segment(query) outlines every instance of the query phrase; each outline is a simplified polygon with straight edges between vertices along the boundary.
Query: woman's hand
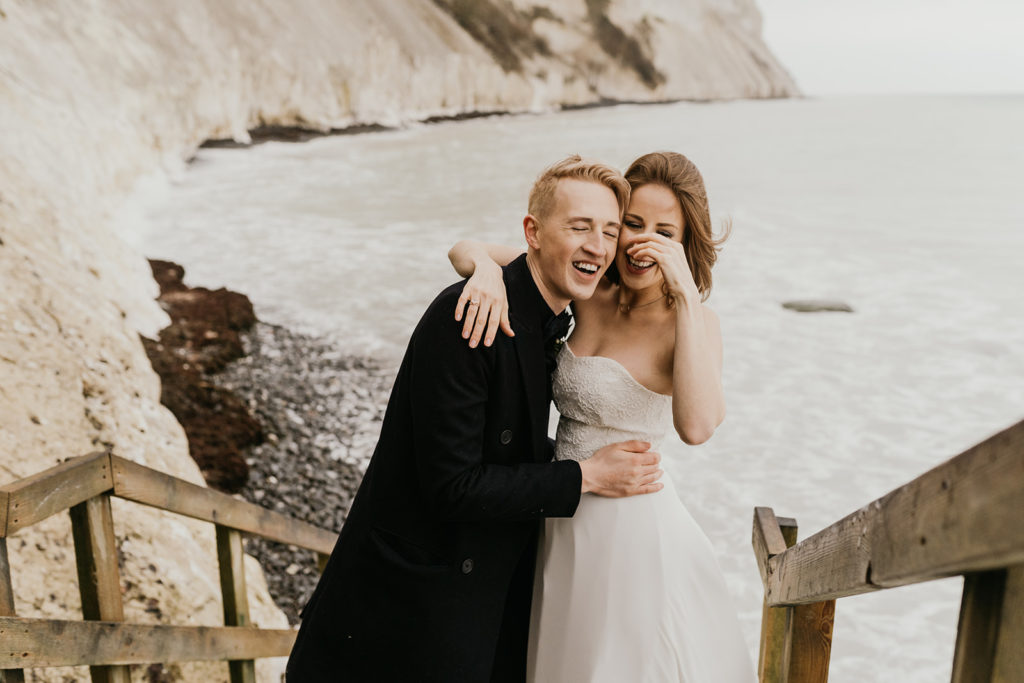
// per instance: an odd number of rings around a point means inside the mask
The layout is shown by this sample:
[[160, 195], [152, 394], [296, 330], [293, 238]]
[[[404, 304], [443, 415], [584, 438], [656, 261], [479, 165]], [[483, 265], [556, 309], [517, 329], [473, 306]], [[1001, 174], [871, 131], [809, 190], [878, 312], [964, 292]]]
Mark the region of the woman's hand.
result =
[[464, 339], [469, 339], [469, 346], [474, 349], [483, 338], [484, 345], [489, 347], [493, 343], [499, 326], [507, 336], [514, 336], [508, 317], [508, 302], [501, 268], [489, 260], [488, 264], [478, 264], [475, 271], [466, 284], [456, 305], [455, 316], [456, 321], [464, 320], [462, 335]]
[[642, 234], [627, 250], [627, 254], [638, 260], [654, 260], [661, 271], [671, 297], [681, 303], [696, 303], [700, 301], [700, 294], [696, 285], [686, 257], [685, 250], [681, 243], [659, 234]]

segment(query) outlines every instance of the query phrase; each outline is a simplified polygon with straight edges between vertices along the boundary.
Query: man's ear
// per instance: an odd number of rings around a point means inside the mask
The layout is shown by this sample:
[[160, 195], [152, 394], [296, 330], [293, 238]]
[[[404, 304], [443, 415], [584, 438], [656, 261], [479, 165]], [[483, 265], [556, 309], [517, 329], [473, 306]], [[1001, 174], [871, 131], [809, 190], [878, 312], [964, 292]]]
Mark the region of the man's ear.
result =
[[528, 245], [531, 249], [539, 249], [539, 242], [537, 234], [540, 228], [540, 226], [535, 216], [529, 214], [523, 218], [523, 225], [525, 238]]

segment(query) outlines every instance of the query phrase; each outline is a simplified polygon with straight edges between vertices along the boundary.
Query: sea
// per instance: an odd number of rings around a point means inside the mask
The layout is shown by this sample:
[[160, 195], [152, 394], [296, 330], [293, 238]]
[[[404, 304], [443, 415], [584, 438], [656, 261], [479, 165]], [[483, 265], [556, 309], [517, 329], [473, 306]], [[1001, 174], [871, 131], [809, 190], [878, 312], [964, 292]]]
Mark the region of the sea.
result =
[[[709, 536], [733, 596], [747, 644], [756, 658], [763, 592], [750, 543], [753, 508], [762, 505], [797, 521], [803, 539], [1024, 417], [1024, 96], [900, 96], [896, 95], [620, 106], [414, 125], [398, 130], [261, 144], [245, 148], [202, 148], [185, 167], [143, 180], [122, 211], [121, 232], [144, 256], [181, 262], [192, 286], [227, 287], [250, 295], [260, 319], [329, 338], [345, 350], [397, 363], [420, 313], [440, 289], [458, 279], [445, 258], [450, 245], [464, 237], [523, 246], [522, 219], [531, 182], [544, 166], [574, 152], [625, 168], [637, 156], [656, 149], [682, 152], [702, 169], [717, 229], [732, 226], [714, 271], [710, 305], [722, 319], [727, 417], [710, 441], [697, 447], [674, 441], [663, 446], [664, 464], [684, 503]], [[962, 580], [955, 578], [843, 599], [837, 602], [830, 681], [922, 683], [949, 680]], [[795, 299], [830, 299], [847, 303], [854, 312], [798, 313], [781, 306]]]

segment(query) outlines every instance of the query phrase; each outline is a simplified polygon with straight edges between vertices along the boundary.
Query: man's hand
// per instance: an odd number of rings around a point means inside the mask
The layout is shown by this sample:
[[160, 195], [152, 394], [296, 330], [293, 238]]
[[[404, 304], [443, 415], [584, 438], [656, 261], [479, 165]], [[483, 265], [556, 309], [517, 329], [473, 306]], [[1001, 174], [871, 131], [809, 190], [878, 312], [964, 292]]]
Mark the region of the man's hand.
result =
[[658, 453], [650, 451], [651, 443], [634, 440], [610, 444], [600, 449], [589, 459], [581, 462], [582, 478], [582, 493], [591, 493], [606, 497], [623, 497], [660, 491], [664, 485], [658, 481], [664, 472], [659, 467], [661, 457]]

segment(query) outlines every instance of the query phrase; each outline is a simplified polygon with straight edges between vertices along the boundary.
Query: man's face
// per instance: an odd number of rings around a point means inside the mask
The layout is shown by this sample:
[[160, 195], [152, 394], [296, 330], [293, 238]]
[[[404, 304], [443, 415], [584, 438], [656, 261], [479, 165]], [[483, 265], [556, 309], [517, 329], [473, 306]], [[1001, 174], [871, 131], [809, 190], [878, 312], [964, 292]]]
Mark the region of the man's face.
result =
[[553, 310], [559, 311], [572, 300], [591, 298], [599, 281], [614, 257], [620, 226], [619, 206], [611, 188], [597, 182], [575, 179], [561, 179], [556, 189], [551, 208], [544, 217], [528, 216], [524, 222], [527, 239], [535, 267], [534, 272], [543, 295]]

